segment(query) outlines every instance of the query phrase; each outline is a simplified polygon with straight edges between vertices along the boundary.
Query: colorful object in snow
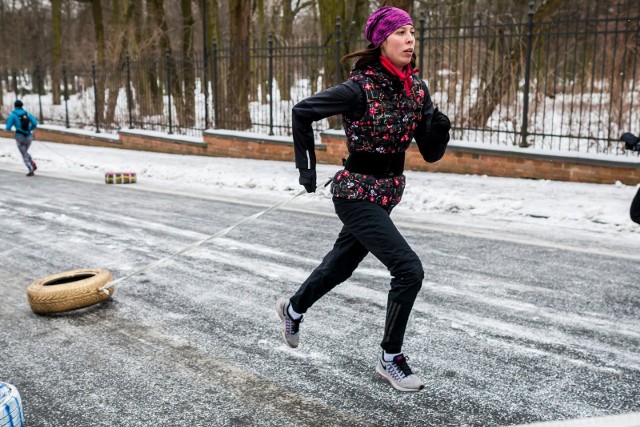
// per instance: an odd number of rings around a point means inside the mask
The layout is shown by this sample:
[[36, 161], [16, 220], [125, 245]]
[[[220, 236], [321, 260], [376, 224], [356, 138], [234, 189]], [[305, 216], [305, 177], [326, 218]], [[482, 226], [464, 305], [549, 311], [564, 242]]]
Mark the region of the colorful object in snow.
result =
[[105, 175], [105, 182], [108, 184], [122, 184], [137, 183], [137, 176], [135, 172], [107, 172]]

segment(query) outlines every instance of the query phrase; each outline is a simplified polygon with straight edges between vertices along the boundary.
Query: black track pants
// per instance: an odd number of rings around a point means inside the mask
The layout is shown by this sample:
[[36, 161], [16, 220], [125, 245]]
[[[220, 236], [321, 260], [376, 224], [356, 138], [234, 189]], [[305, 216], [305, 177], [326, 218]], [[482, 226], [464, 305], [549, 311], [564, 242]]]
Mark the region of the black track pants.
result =
[[311, 274], [291, 299], [292, 307], [296, 312], [304, 313], [319, 299], [337, 285], [348, 279], [361, 261], [370, 252], [388, 268], [392, 277], [388, 297], [385, 329], [381, 347], [389, 353], [401, 352], [407, 322], [417, 294], [421, 287], [424, 274], [422, 265], [418, 257], [399, 232], [386, 211], [376, 204], [366, 201], [345, 200], [334, 197], [333, 201], [337, 215], [344, 225], [331, 251], [326, 255], [321, 263]]

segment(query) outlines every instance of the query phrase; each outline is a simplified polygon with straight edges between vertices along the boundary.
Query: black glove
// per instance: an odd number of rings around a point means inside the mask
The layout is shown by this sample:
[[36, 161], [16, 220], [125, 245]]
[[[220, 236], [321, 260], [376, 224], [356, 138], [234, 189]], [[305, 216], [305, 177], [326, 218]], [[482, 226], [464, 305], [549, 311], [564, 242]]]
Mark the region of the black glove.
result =
[[625, 148], [631, 150], [633, 150], [636, 144], [640, 143], [640, 138], [636, 137], [634, 134], [628, 132], [624, 133], [623, 133], [619, 140], [625, 142]]
[[307, 193], [312, 193], [316, 191], [317, 186], [316, 184], [317, 178], [316, 169], [299, 169], [300, 176], [299, 179], [299, 183], [304, 186]]
[[626, 142], [625, 143], [625, 147], [627, 150], [640, 151], [640, 138], [635, 136], [634, 134], [630, 133], [626, 132], [628, 133], [623, 133], [621, 137], [620, 136], [620, 141]]
[[435, 108], [433, 113], [431, 125], [432, 129], [438, 132], [443, 133], [447, 133], [451, 128], [451, 124], [449, 118], [443, 113], [436, 108]]

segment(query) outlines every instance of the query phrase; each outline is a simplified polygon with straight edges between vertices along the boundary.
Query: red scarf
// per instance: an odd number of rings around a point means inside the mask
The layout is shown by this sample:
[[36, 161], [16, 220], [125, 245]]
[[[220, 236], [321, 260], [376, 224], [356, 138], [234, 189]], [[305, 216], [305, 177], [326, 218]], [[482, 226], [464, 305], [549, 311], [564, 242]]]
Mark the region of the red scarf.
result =
[[419, 72], [419, 69], [412, 70], [411, 63], [404, 67], [402, 72], [398, 70], [388, 58], [384, 56], [380, 56], [380, 61], [383, 68], [393, 75], [397, 77], [404, 85], [407, 96], [411, 96], [411, 89], [413, 85], [412, 75]]

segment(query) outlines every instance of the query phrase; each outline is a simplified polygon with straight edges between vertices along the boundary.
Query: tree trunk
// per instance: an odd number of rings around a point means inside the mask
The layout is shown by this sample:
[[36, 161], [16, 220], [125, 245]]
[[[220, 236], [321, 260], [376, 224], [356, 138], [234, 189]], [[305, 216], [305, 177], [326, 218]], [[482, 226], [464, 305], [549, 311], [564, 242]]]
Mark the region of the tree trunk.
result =
[[54, 105], [61, 105], [61, 95], [62, 95], [60, 87], [61, 80], [62, 46], [61, 19], [62, 11], [62, 0], [51, 0], [52, 22], [52, 62], [51, 66], [52, 84], [52, 101]]
[[[201, 19], [203, 12], [202, 5], [203, 1], [206, 3], [206, 38], [204, 41], [208, 55], [206, 59], [208, 62], [208, 71], [209, 75], [207, 77], [210, 84], [213, 78], [211, 63], [213, 42], [215, 40], [219, 40], [218, 27], [218, 7], [217, 0], [200, 0], [197, 3]], [[204, 91], [204, 87], [202, 87], [200, 91]], [[207, 89], [211, 96], [211, 90]]]
[[[312, 93], [316, 93], [318, 86], [318, 82], [320, 75], [320, 69], [322, 65], [321, 57], [318, 50], [312, 50], [312, 52], [317, 52], [318, 54], [311, 56], [311, 55], [305, 58], [307, 65], [310, 84], [310, 89]], [[314, 46], [318, 46], [320, 42], [318, 37], [320, 24], [317, 8], [313, 6], [312, 18], [313, 16], [313, 29], [312, 33], [316, 36], [308, 41]]]
[[[145, 51], [154, 53], [145, 57], [140, 63], [144, 70], [138, 83], [137, 90], [140, 108], [143, 116], [154, 116], [163, 114], [163, 104], [164, 106], [162, 83], [164, 75], [165, 65], [164, 59], [166, 54], [170, 52], [170, 44], [167, 33], [168, 31], [164, 13], [164, 4], [163, 0], [147, 0], [147, 21], [145, 27], [146, 39], [150, 40], [150, 44]], [[170, 73], [175, 76], [175, 72]], [[172, 93], [172, 97], [176, 94]]]
[[[355, 0], [357, 1], [346, 2], [345, 7], [344, 16], [342, 20], [342, 53], [345, 54], [356, 50], [353, 45], [354, 40], [356, 42], [364, 37], [364, 30], [367, 19], [369, 15], [369, 2], [366, 0]], [[342, 72], [342, 76], [346, 78], [349, 70], [343, 68]]]
[[[213, 63], [213, 44], [214, 40], [218, 43], [218, 47], [220, 43], [219, 16], [219, 6], [217, 0], [204, 0], [206, 3], [206, 18], [207, 32], [206, 47], [208, 54], [207, 60], [208, 62], [208, 81], [210, 86], [208, 89], [210, 96], [210, 100], [213, 100], [213, 80], [214, 76]], [[200, 13], [202, 14], [201, 0], [198, 4], [200, 8]]]
[[108, 97], [106, 97], [106, 105], [104, 117], [104, 125], [112, 127], [115, 125], [115, 111], [120, 90], [123, 86], [123, 82], [122, 75], [124, 70], [122, 66], [124, 59], [126, 44], [126, 38], [125, 17], [128, 11], [123, 13], [120, 2], [120, 0], [112, 0], [112, 11], [110, 31], [112, 35], [112, 52], [110, 56], [110, 72], [104, 73], [109, 77], [106, 84]]
[[[487, 121], [501, 101], [515, 82], [519, 80], [521, 73], [526, 51], [526, 31], [523, 31], [519, 38], [515, 41], [513, 46], [502, 59], [499, 65], [494, 71], [485, 88], [479, 96], [475, 104], [470, 110], [470, 126], [477, 128], [482, 128], [486, 125]], [[534, 14], [534, 22], [545, 22], [562, 4], [564, 0], [545, 0]]]
[[[169, 34], [168, 26], [164, 9], [164, 0], [148, 0], [152, 7], [153, 14], [152, 18], [158, 32], [160, 57], [168, 56], [169, 61], [164, 64], [167, 67], [171, 77], [169, 82], [166, 82], [166, 89], [170, 92], [172, 105], [168, 104], [166, 108], [171, 109], [175, 104], [177, 113], [183, 108], [179, 107], [182, 105], [184, 96], [181, 83], [181, 78], [175, 63], [173, 57]], [[178, 117], [178, 125], [182, 126], [181, 121], [182, 117]]]
[[97, 89], [94, 93], [96, 94], [95, 105], [97, 117], [102, 117], [103, 109], [103, 103], [105, 91], [105, 83], [104, 76], [106, 69], [106, 53], [104, 27], [101, 0], [77, 0], [82, 3], [90, 3], [91, 7], [94, 29], [96, 52], [96, 68], [98, 76], [97, 79]]
[[[342, 18], [344, 8], [342, 0], [325, 0], [318, 3], [322, 41], [323, 45], [326, 47], [324, 55], [324, 63], [323, 88], [327, 88], [333, 86], [342, 78], [337, 76], [338, 71], [336, 63], [336, 20], [338, 17]], [[342, 56], [339, 51], [338, 55]]]
[[413, 14], [413, 0], [384, 0], [381, 5], [381, 7], [384, 6], [393, 6], [404, 10], [408, 12], [411, 17]]
[[194, 127], [195, 123], [195, 70], [193, 61], [194, 51], [193, 29], [195, 23], [191, 7], [191, 0], [181, 0], [182, 22], [182, 56], [183, 78], [184, 95], [180, 110], [178, 111], [179, 121], [183, 127]]
[[230, 129], [245, 130], [250, 128], [251, 124], [248, 101], [250, 79], [249, 54], [251, 0], [236, 0], [230, 6], [230, 55], [229, 68], [226, 80], [228, 96], [225, 103], [219, 107], [225, 110], [224, 121], [225, 127]]
[[138, 120], [143, 120], [147, 116], [154, 116], [162, 113], [162, 96], [160, 85], [161, 66], [157, 65], [160, 61], [157, 55], [153, 58], [143, 52], [158, 52], [157, 39], [153, 36], [152, 5], [147, 1], [146, 23], [142, 0], [128, 0], [128, 6], [126, 24], [128, 35], [126, 42], [132, 58], [131, 65], [132, 102], [136, 107], [135, 113]]
[[[278, 39], [278, 44], [285, 49], [284, 52], [287, 52], [292, 41], [293, 18], [294, 18], [291, 1], [284, 1], [282, 4], [282, 18], [281, 23], [280, 36]], [[292, 71], [293, 68], [284, 64], [277, 68], [276, 77], [281, 100], [285, 101], [291, 99]]]
[[[251, 79], [252, 85], [257, 89], [250, 92], [250, 101], [257, 101], [259, 99], [264, 103], [268, 102], [268, 60], [261, 60], [257, 59], [252, 62], [251, 70], [252, 74]], [[257, 13], [257, 27], [252, 35], [252, 43], [255, 49], [264, 49], [268, 48], [269, 29], [267, 28], [266, 21], [264, 0], [255, 0], [255, 9]], [[260, 91], [256, 90], [260, 87]], [[261, 51], [266, 53], [266, 50]]]
[[102, 118], [104, 109], [105, 81], [104, 76], [106, 73], [106, 51], [104, 26], [101, 0], [76, 0], [81, 3], [89, 3], [91, 6], [91, 10], [94, 29], [96, 56], [97, 88], [94, 92], [96, 97], [94, 101], [94, 105], [97, 117]]

